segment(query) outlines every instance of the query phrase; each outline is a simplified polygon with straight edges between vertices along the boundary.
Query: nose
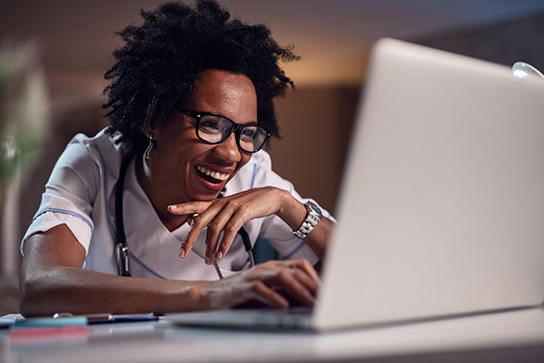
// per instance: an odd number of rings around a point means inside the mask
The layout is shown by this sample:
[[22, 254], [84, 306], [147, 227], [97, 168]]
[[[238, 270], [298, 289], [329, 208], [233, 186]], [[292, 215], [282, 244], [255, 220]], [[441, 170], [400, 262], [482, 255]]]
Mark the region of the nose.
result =
[[213, 150], [214, 155], [219, 159], [224, 161], [228, 165], [232, 165], [232, 164], [240, 162], [241, 158], [241, 152], [237, 144], [234, 131], [226, 140], [221, 143], [216, 145]]

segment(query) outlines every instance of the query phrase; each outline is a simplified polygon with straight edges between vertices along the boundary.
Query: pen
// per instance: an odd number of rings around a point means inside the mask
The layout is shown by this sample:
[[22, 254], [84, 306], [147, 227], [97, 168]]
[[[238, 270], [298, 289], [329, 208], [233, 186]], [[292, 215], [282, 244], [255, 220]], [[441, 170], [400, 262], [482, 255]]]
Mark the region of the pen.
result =
[[56, 313], [53, 315], [53, 319], [65, 318], [82, 317], [87, 319], [87, 323], [90, 324], [96, 324], [101, 323], [112, 322], [113, 320], [113, 315], [109, 313], [83, 314], [85, 315], [74, 315], [70, 313]]
[[112, 323], [113, 322], [124, 322], [153, 321], [157, 321], [158, 317], [153, 313], [141, 313], [137, 314], [127, 314], [113, 315]]
[[132, 322], [157, 321], [158, 317], [152, 313], [130, 314], [123, 314], [115, 315], [108, 313], [77, 315], [69, 313], [56, 313], [51, 317], [20, 319], [8, 323], [2, 328], [30, 328], [55, 327], [76, 326], [98, 324]]
[[105, 323], [126, 322], [149, 321], [155, 321], [159, 318], [153, 313], [122, 314], [118, 314], [116, 315], [108, 313], [89, 314], [81, 315], [74, 315], [70, 313], [57, 313], [53, 315], [54, 320], [55, 319], [73, 317], [83, 317], [87, 319], [88, 324], [100, 324]]

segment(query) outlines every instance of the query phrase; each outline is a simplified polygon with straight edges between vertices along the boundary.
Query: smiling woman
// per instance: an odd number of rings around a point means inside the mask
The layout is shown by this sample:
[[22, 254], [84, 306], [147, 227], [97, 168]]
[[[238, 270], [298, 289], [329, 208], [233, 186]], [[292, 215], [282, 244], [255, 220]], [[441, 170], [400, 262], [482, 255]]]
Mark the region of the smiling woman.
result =
[[[119, 33], [127, 44], [114, 52], [117, 62], [105, 75], [112, 82], [106, 89], [111, 126], [91, 138], [77, 134], [58, 161], [46, 187], [40, 207], [22, 242], [23, 255], [20, 308], [23, 315], [48, 315], [55, 312], [88, 313], [168, 312], [231, 307], [254, 300], [276, 307], [287, 307], [291, 302], [313, 306], [319, 283], [319, 276], [312, 266], [322, 260], [333, 223], [329, 215], [311, 200], [301, 198], [290, 183], [272, 172], [270, 156], [261, 149], [270, 136], [278, 136], [273, 100], [291, 83], [277, 63], [297, 59], [289, 48], [279, 47], [264, 25], [247, 25], [234, 19], [214, 1], [200, 0], [195, 9], [179, 3], [166, 3], [153, 12], [141, 12], [145, 20], [141, 26], [129, 26]], [[260, 237], [268, 239], [282, 258], [251, 268], [246, 251]]]
[[[173, 112], [168, 118], [154, 128], [147, 131], [149, 137], [153, 133], [155, 142], [146, 163], [136, 163], [140, 183], [158, 211], [161, 220], [175, 218], [180, 222], [173, 225], [175, 230], [188, 216], [174, 216], [167, 211], [167, 206], [196, 200], [201, 201], [210, 201], [215, 200], [228, 181], [251, 159], [251, 153], [238, 148], [239, 133], [232, 133], [220, 143], [206, 141], [202, 136], [203, 123], [181, 112]], [[180, 102], [183, 107], [194, 110], [204, 110], [230, 118], [240, 120], [239, 124], [255, 124], [257, 120], [257, 103], [255, 90], [248, 76], [213, 69], [203, 71], [191, 96]], [[222, 175], [219, 180], [210, 175]]]

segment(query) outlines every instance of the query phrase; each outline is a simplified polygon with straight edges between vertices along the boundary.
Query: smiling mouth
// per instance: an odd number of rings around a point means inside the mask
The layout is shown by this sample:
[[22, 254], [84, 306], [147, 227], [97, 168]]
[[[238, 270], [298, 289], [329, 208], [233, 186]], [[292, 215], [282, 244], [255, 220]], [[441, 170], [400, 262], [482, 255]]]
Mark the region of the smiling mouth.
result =
[[230, 174], [223, 174], [209, 170], [199, 165], [196, 168], [202, 175], [207, 180], [214, 183], [218, 183], [227, 180], [230, 176]]

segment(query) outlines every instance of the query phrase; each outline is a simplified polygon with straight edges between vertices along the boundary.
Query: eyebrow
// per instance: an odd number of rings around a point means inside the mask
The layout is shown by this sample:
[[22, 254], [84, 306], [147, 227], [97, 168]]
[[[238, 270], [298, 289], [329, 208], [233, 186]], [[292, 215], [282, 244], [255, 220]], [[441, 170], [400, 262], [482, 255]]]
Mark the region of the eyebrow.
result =
[[212, 115], [222, 117], [227, 119], [239, 125], [250, 126], [257, 126], [262, 127], [255, 121], [251, 121], [247, 123], [243, 124], [242, 124], [231, 119], [219, 113], [207, 111], [201, 111], [191, 110], [182, 106], [178, 105], [174, 105], [174, 109], [175, 109], [191, 117], [195, 117], [189, 114], [192, 113], [201, 114], [201, 117], [207, 115]]
[[[253, 121], [250, 121], [250, 122], [243, 124], [240, 125], [249, 126], [259, 126], [257, 122]], [[241, 123], [236, 123], [239, 124]]]
[[[233, 120], [223, 115], [215, 113], [213, 113], [211, 114], [217, 115], [221, 117], [225, 118], [239, 125], [248, 126], [261, 126], [255, 121], [251, 121], [247, 123], [240, 123]], [[209, 113], [211, 113], [210, 111]]]

